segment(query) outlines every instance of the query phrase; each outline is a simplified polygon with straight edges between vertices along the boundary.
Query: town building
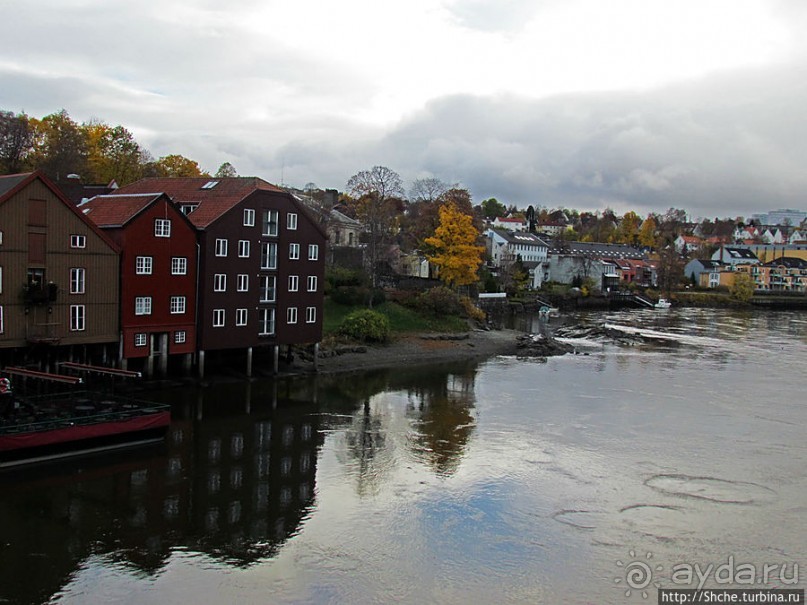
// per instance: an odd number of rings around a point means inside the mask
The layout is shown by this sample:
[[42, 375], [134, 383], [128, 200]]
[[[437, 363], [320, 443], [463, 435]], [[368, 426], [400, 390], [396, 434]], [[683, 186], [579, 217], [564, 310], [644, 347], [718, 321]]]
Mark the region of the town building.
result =
[[119, 249], [113, 241], [82, 214], [42, 172], [0, 176], [0, 350], [7, 362], [28, 354], [36, 356], [35, 361], [69, 359], [102, 363], [115, 356], [119, 333]]
[[488, 254], [491, 260], [491, 267], [497, 270], [505, 268], [520, 260], [530, 276], [530, 288], [539, 289], [546, 279], [546, 263], [549, 246], [547, 242], [534, 233], [509, 231], [503, 229], [491, 228], [485, 232]]
[[130, 369], [130, 361], [140, 360], [144, 363], [138, 367], [151, 377], [156, 364], [161, 375], [167, 374], [169, 358], [181, 356], [185, 372], [190, 370], [196, 346], [197, 233], [194, 226], [165, 193], [147, 193], [130, 195], [118, 194], [97, 196], [81, 204], [79, 208], [85, 216], [106, 232], [121, 249], [121, 340], [120, 353], [122, 369]]
[[756, 255], [747, 247], [741, 246], [722, 246], [712, 255], [711, 260], [718, 261], [722, 263], [731, 265], [744, 264], [754, 264], [760, 262]]
[[255, 177], [223, 178], [147, 178], [121, 188], [119, 194], [166, 193], [197, 229], [199, 246], [197, 322], [197, 363], [200, 376], [204, 374], [205, 359], [209, 351], [230, 356], [237, 351], [245, 351], [247, 374], [251, 375], [254, 349], [272, 349], [276, 372], [280, 346], [286, 345], [312, 344], [316, 347], [322, 338], [323, 302], [326, 232], [305, 206], [284, 190]]

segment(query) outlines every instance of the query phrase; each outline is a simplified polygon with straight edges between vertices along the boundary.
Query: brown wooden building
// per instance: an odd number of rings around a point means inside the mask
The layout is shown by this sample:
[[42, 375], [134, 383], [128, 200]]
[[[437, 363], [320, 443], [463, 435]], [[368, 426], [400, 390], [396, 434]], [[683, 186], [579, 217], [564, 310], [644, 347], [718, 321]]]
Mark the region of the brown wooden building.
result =
[[288, 193], [258, 178], [235, 177], [231, 178], [158, 178], [144, 179], [119, 189], [117, 194], [133, 194], [165, 192], [198, 229], [200, 246], [198, 294], [197, 348], [199, 372], [203, 376], [206, 352], [241, 349], [247, 352], [247, 373], [251, 375], [253, 348], [272, 347], [276, 363], [280, 345], [317, 344], [321, 340], [326, 233], [306, 208]]
[[[196, 347], [197, 236], [195, 227], [165, 193], [150, 193], [133, 195], [115, 194], [97, 196], [81, 204], [78, 208], [117, 243], [121, 250], [121, 338], [120, 355], [123, 368], [144, 369], [148, 377], [152, 375], [156, 365], [160, 374], [167, 375], [169, 359], [176, 360], [179, 355], [186, 370], [190, 370]], [[131, 360], [143, 361], [129, 368]]]
[[5, 363], [23, 354], [16, 349], [25, 349], [27, 354], [40, 352], [39, 361], [71, 357], [104, 360], [116, 353], [119, 336], [119, 248], [82, 214], [42, 172], [37, 172], [0, 177], [0, 353]]

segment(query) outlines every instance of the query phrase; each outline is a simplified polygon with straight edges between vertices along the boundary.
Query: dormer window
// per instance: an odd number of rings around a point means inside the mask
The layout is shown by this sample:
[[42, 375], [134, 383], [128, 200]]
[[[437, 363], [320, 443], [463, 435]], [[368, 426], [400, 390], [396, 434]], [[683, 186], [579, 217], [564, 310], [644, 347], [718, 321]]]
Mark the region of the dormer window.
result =
[[198, 203], [184, 203], [186, 204], [181, 204], [180, 209], [182, 213], [186, 216], [190, 214], [195, 210], [196, 210], [199, 205]]
[[204, 184], [201, 188], [202, 189], [207, 190], [212, 189], [220, 182], [217, 180], [211, 180]]

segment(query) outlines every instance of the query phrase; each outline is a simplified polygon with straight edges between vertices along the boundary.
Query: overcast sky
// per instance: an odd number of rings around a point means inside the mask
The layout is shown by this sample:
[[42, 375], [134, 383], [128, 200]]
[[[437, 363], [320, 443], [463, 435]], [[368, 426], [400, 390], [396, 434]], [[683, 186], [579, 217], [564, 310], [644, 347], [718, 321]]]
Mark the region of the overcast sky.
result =
[[694, 217], [737, 216], [783, 207], [807, 209], [807, 4], [799, 0], [326, 0], [39, 0], [32, 2], [0, 1], [0, 109], [41, 117], [63, 108], [79, 123], [94, 117], [127, 127], [155, 157], [176, 152], [196, 160], [211, 173], [227, 160], [242, 174], [301, 187], [308, 183], [343, 190], [350, 175], [378, 164], [397, 170], [408, 186], [414, 178], [433, 177], [470, 188], [476, 203], [493, 195], [506, 204], [646, 211], [685, 207]]

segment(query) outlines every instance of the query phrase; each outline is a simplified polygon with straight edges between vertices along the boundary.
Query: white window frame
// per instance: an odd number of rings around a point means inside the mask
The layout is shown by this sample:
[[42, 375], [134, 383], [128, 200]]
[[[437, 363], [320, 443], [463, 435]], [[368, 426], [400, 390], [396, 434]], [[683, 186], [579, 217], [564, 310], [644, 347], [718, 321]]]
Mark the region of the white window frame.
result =
[[140, 316], [151, 315], [152, 309], [152, 298], [149, 296], [142, 296], [138, 297], [135, 297], [135, 315]]
[[275, 210], [264, 210], [263, 214], [262, 235], [274, 237], [278, 235], [279, 227], [279, 211]]
[[82, 304], [78, 305], [70, 305], [70, 332], [86, 331], [86, 309], [85, 305]]
[[308, 260], [313, 261], [318, 261], [318, 254], [319, 246], [316, 244], [309, 244], [308, 249]]
[[187, 269], [188, 261], [187, 257], [172, 257], [171, 262], [171, 275], [187, 275]]
[[306, 323], [316, 323], [317, 310], [316, 306], [310, 306], [306, 308]]
[[298, 217], [297, 213], [293, 213], [289, 212], [287, 215], [287, 230], [297, 230], [297, 225]]
[[249, 289], [249, 274], [237, 274], [237, 292], [247, 292]]
[[170, 308], [170, 314], [182, 314], [186, 313], [186, 296], [171, 296], [169, 310]]
[[136, 256], [135, 271], [136, 275], [151, 275], [153, 271], [153, 257], [149, 256]]
[[299, 275], [289, 275], [288, 282], [288, 292], [295, 292], [299, 291]]
[[86, 236], [81, 234], [70, 234], [70, 248], [86, 248]]
[[228, 239], [219, 238], [215, 240], [215, 257], [227, 257], [228, 253]]
[[248, 310], [245, 308], [237, 308], [236, 311], [236, 317], [235, 326], [246, 326], [248, 318]]
[[225, 309], [213, 309], [213, 327], [224, 327], [226, 318], [225, 313]]
[[4, 306], [0, 305], [0, 334], [4, 334], [4, 328], [3, 311], [3, 307]]
[[[261, 269], [266, 270], [273, 270], [277, 269], [278, 259], [277, 248], [277, 244], [273, 242], [269, 243], [262, 243], [261, 258]], [[273, 250], [273, 254], [269, 252]]]
[[174, 332], [174, 344], [182, 344], [186, 343], [187, 336], [185, 330], [179, 330]]
[[276, 285], [276, 276], [272, 275], [260, 275], [260, 302], [266, 303], [276, 302], [276, 294], [277, 290]]
[[287, 324], [292, 325], [297, 323], [298, 316], [297, 311], [297, 307], [287, 307]]
[[275, 334], [275, 308], [263, 308], [259, 310], [259, 336], [269, 336]]
[[239, 240], [238, 245], [238, 258], [249, 258], [250, 254], [250, 240]]
[[171, 237], [171, 219], [166, 219], [156, 218], [154, 225], [154, 237], [169, 238]]
[[213, 287], [213, 292], [226, 292], [226, 282], [227, 274], [214, 274]]
[[134, 336], [134, 347], [146, 347], [148, 344], [148, 333], [136, 333]]
[[316, 292], [318, 283], [318, 277], [314, 275], [307, 276], [307, 292]]
[[255, 209], [246, 208], [243, 212], [243, 226], [253, 227], [255, 224]]
[[289, 248], [289, 260], [299, 260], [300, 256], [300, 243], [290, 243]]
[[[70, 268], [70, 294], [85, 294], [85, 284], [86, 272], [84, 268]], [[0, 286], [0, 292], [2, 292], [2, 288]]]

